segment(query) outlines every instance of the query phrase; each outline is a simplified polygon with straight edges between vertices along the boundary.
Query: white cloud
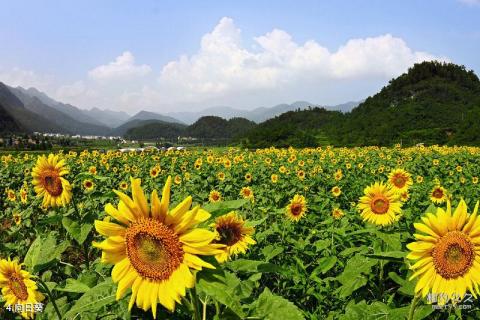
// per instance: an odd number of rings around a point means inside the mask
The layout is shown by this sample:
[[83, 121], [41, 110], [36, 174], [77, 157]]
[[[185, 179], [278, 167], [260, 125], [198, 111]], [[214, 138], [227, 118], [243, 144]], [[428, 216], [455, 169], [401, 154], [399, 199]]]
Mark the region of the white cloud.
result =
[[259, 46], [259, 50], [251, 50], [241, 45], [241, 32], [230, 18], [222, 18], [212, 32], [203, 36], [199, 51], [191, 56], [183, 56], [165, 65], [159, 79], [161, 93], [165, 88], [168, 94], [164, 99], [183, 102], [230, 97], [232, 101], [248, 91], [267, 90], [269, 95], [275, 95], [275, 92], [291, 92], [290, 100], [306, 98], [298, 95], [300, 87], [316, 85], [318, 91], [325, 82], [336, 82], [339, 86], [342, 81], [370, 81], [390, 79], [404, 72], [416, 62], [435, 59], [443, 59], [424, 52], [414, 51], [401, 39], [388, 34], [370, 38], [350, 40], [333, 53], [313, 39], [301, 44], [297, 43], [286, 31], [275, 29], [264, 35], [254, 38], [255, 43]]
[[201, 37], [199, 51], [190, 55], [183, 55], [165, 64], [156, 76], [158, 81], [154, 81], [154, 73], [149, 65], [136, 63], [135, 58], [130, 51], [125, 51], [113, 61], [90, 70], [87, 77], [71, 84], [52, 86], [46, 77], [40, 76], [34, 72], [16, 69], [7, 73], [0, 70], [0, 80], [12, 85], [34, 86], [45, 90], [59, 100], [83, 107], [116, 108], [131, 112], [146, 109], [161, 112], [183, 109], [200, 109], [217, 105], [226, 105], [234, 107], [247, 107], [270, 106], [278, 103], [304, 100], [320, 104], [334, 104], [352, 100], [359, 100], [378, 91], [389, 80], [404, 72], [415, 63], [427, 60], [447, 60], [429, 53], [414, 50], [401, 38], [386, 34], [366, 38], [350, 39], [338, 48], [330, 49], [313, 39], [299, 44], [287, 31], [276, 29], [252, 39], [242, 39], [242, 33], [231, 18], [223, 17], [212, 31]]
[[99, 80], [126, 79], [130, 79], [134, 77], [139, 77], [147, 75], [151, 72], [151, 67], [145, 64], [141, 65], [135, 65], [135, 58], [131, 52], [125, 51], [113, 61], [105, 65], [99, 66], [89, 71], [89, 75], [92, 79]]
[[19, 86], [26, 88], [34, 87], [40, 90], [47, 90], [51, 85], [53, 80], [53, 76], [39, 74], [31, 70], [27, 70], [17, 67], [8, 70], [4, 70], [0, 69], [0, 81], [14, 87]]

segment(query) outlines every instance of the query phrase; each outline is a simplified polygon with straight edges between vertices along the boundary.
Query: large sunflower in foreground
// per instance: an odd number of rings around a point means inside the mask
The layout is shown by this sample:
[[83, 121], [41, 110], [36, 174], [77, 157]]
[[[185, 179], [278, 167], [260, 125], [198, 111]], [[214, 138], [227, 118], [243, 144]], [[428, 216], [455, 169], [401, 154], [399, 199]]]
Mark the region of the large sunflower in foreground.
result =
[[462, 199], [452, 215], [451, 202], [447, 201], [447, 209], [438, 208], [435, 214], [429, 213], [422, 219], [423, 223], [415, 223], [414, 227], [420, 234], [414, 234], [416, 241], [408, 244], [407, 248], [411, 251], [406, 258], [416, 261], [410, 268], [415, 272], [409, 280], [419, 277], [415, 289], [415, 293], [420, 294], [424, 297], [430, 292], [439, 298], [438, 303], [444, 304], [454, 297], [463, 297], [468, 290], [476, 297], [476, 293], [480, 293], [479, 287], [480, 281], [480, 219], [477, 218], [478, 202], [472, 214], [467, 213], [468, 209], [466, 203]]
[[402, 193], [408, 190], [411, 185], [413, 184], [413, 180], [408, 172], [402, 169], [396, 169], [391, 171], [388, 177], [388, 182], [400, 193]]
[[36, 164], [32, 171], [34, 189], [38, 197], [43, 197], [43, 206], [46, 207], [64, 206], [70, 202], [72, 195], [71, 189], [72, 189], [70, 184], [63, 176], [69, 173], [69, 172], [64, 159], [60, 160], [58, 155], [49, 154], [48, 158], [45, 156], [38, 157]]
[[390, 185], [386, 185], [381, 182], [377, 182], [372, 185], [365, 188], [364, 191], [364, 196], [361, 197], [357, 206], [358, 209], [361, 210], [361, 215], [364, 221], [367, 221], [379, 225], [388, 225], [394, 222], [397, 215], [401, 213], [401, 208], [402, 204], [396, 191]]
[[119, 191], [114, 192], [121, 198], [117, 209], [111, 204], [106, 205], [105, 210], [117, 222], [110, 222], [108, 217], [102, 221], [95, 221], [95, 228], [101, 234], [108, 238], [102, 242], [93, 244], [98, 248], [102, 249], [102, 262], [114, 264], [112, 271], [112, 280], [118, 284], [116, 299], [121, 299], [129, 288], [133, 289], [129, 305], [129, 311], [135, 302], [138, 307], [146, 311], [151, 308], [155, 318], [158, 301], [170, 311], [174, 311], [176, 301], [180, 303], [181, 299], [186, 293], [186, 288], [192, 288], [195, 283], [195, 278], [190, 269], [200, 270], [204, 267], [209, 268], [215, 267], [201, 259], [197, 255], [215, 255], [221, 253], [222, 244], [210, 244], [216, 237], [215, 233], [205, 229], [195, 228], [198, 224], [208, 219], [210, 214], [198, 206], [191, 209], [192, 197], [188, 197], [171, 210], [169, 210], [171, 179], [169, 176], [163, 190], [161, 202], [158, 197], [156, 191], [152, 191], [150, 209], [142, 189], [140, 179], [131, 179], [132, 198]]
[[296, 194], [287, 206], [286, 209], [286, 214], [289, 219], [293, 221], [297, 222], [306, 214], [307, 208], [306, 200], [304, 196]]
[[217, 235], [215, 242], [221, 244], [225, 245], [221, 253], [215, 255], [216, 260], [221, 263], [227, 261], [232, 255], [236, 255], [240, 253], [245, 253], [249, 244], [252, 245], [257, 243], [251, 236], [254, 232], [254, 228], [245, 226], [245, 223], [241, 216], [238, 215], [233, 211], [217, 218], [213, 226]]
[[[0, 288], [2, 289], [1, 293], [5, 302], [5, 306], [14, 306], [18, 304], [24, 306], [28, 304], [33, 305], [43, 300], [44, 297], [37, 289], [36, 283], [31, 278], [30, 273], [21, 269], [21, 264], [19, 264], [17, 260], [3, 259], [0, 262]], [[34, 315], [33, 311], [29, 312], [21, 312], [22, 317], [29, 319], [33, 319]]]

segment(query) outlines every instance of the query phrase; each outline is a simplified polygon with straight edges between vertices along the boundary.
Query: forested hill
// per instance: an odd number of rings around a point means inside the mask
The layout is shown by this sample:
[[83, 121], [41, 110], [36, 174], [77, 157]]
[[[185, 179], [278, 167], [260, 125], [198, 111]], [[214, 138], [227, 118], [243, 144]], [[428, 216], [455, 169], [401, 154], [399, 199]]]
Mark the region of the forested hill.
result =
[[417, 143], [438, 144], [457, 144], [480, 145], [480, 81], [473, 71], [467, 71], [464, 67], [449, 63], [431, 62], [424, 62], [415, 65], [404, 74], [393, 80], [378, 93], [368, 98], [349, 113], [343, 114], [322, 109], [300, 110], [286, 113], [262, 123], [244, 136], [243, 143], [250, 147], [299, 145], [297, 146], [314, 146], [320, 144], [329, 144], [345, 146], [362, 145], [389, 145], [401, 142], [406, 145], [412, 145]]

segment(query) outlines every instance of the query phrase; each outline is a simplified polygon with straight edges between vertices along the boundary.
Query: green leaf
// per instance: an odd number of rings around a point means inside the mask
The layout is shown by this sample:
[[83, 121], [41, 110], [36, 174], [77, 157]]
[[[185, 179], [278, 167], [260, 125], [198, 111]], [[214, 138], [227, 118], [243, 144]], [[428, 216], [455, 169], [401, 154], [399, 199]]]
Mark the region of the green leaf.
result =
[[87, 223], [83, 223], [81, 224], [67, 217], [62, 218], [62, 224], [69, 234], [76, 240], [78, 244], [82, 245], [83, 243], [86, 239], [93, 226], [92, 224]]
[[262, 249], [262, 252], [265, 257], [265, 259], [267, 262], [276, 256], [280, 254], [285, 250], [281, 247], [270, 245], [268, 245]]
[[[197, 279], [197, 288], [199, 292], [202, 292], [224, 305], [226, 306], [238, 316], [238, 317], [243, 318], [245, 317], [239, 298], [234, 292], [234, 288], [226, 283], [233, 281], [237, 283], [231, 276], [228, 281], [220, 271], [206, 270], [198, 274]], [[239, 284], [241, 282], [237, 279]]]
[[318, 263], [319, 265], [315, 268], [314, 272], [315, 274], [315, 271], [319, 272], [323, 274], [330, 270], [335, 265], [337, 261], [337, 257], [335, 256], [331, 256], [327, 257], [323, 257], [319, 259]]
[[72, 319], [86, 312], [96, 313], [103, 307], [115, 302], [116, 288], [111, 279], [112, 278], [107, 278], [105, 281], [90, 289], [82, 295], [69, 311], [63, 317], [67, 319]]
[[84, 293], [90, 290], [90, 287], [87, 285], [78, 280], [70, 278], [66, 280], [66, 285], [62, 288], [55, 288], [55, 290], [60, 291], [76, 293]]
[[234, 271], [239, 272], [276, 272], [283, 273], [285, 270], [280, 266], [274, 264], [261, 261], [250, 260], [244, 259], [239, 259], [232, 261], [225, 264], [226, 267]]
[[34, 273], [36, 273], [45, 268], [50, 263], [56, 259], [59, 259], [61, 255], [70, 244], [66, 241], [62, 242], [57, 245], [55, 236], [53, 232], [44, 239], [40, 236], [38, 236], [29, 248], [26, 255], [24, 259], [24, 263], [28, 270]]
[[240, 208], [244, 205], [250, 201], [247, 199], [237, 199], [239, 200], [223, 201], [215, 203], [209, 203], [204, 206], [203, 205], [203, 209], [209, 212], [214, 217], [221, 215]]
[[348, 260], [347, 264], [343, 272], [336, 278], [342, 285], [337, 291], [341, 297], [347, 297], [356, 290], [366, 285], [368, 281], [365, 275], [369, 275], [373, 266], [377, 264], [377, 260], [370, 259], [360, 254], [357, 254]]
[[387, 252], [383, 252], [372, 254], [365, 254], [366, 257], [377, 259], [386, 260], [399, 261], [403, 261], [406, 255], [406, 253], [402, 251], [391, 251]]
[[296, 306], [290, 301], [280, 296], [271, 293], [271, 292], [267, 287], [258, 298], [251, 306], [252, 313], [251, 316], [260, 318], [266, 320], [276, 320], [280, 319], [285, 320], [301, 320], [305, 319], [300, 309]]

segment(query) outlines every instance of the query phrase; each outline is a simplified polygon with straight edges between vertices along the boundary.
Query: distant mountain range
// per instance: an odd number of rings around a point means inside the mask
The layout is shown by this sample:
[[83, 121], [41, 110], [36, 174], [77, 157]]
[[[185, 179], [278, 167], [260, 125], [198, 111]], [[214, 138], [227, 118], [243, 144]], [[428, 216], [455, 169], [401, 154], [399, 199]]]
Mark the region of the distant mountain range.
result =
[[[229, 107], [214, 107], [205, 109], [201, 111], [181, 112], [173, 112], [162, 114], [142, 110], [132, 116], [124, 112], [105, 109], [93, 108], [89, 110], [81, 109], [75, 106], [57, 101], [44, 93], [34, 88], [11, 87], [0, 82], [0, 131], [16, 132], [20, 131], [35, 132], [33, 131], [56, 133], [90, 135], [101, 135], [124, 136], [130, 129], [148, 124], [153, 121], [186, 125], [192, 124], [205, 116], [214, 116], [223, 118], [227, 120], [234, 118], [244, 118], [255, 123], [259, 123], [289, 111], [319, 106], [305, 101], [298, 101], [291, 104], [281, 104], [271, 107], [262, 107], [251, 110], [238, 109]], [[357, 106], [360, 102], [349, 102], [341, 105], [325, 107], [330, 110], [338, 110], [346, 112]]]
[[[239, 109], [226, 106], [220, 106], [208, 108], [197, 112], [170, 112], [165, 114], [169, 116], [180, 120], [185, 123], [190, 124], [205, 116], [217, 116], [228, 120], [235, 117], [240, 117], [259, 123], [279, 115], [285, 112], [300, 109], [302, 110], [309, 107], [321, 107], [320, 105], [311, 103], [306, 101], [298, 101], [290, 104], [281, 104], [271, 107], [261, 107], [251, 110]], [[331, 106], [324, 106], [327, 110], [349, 112], [363, 101], [358, 102], [349, 102], [342, 104]]]

